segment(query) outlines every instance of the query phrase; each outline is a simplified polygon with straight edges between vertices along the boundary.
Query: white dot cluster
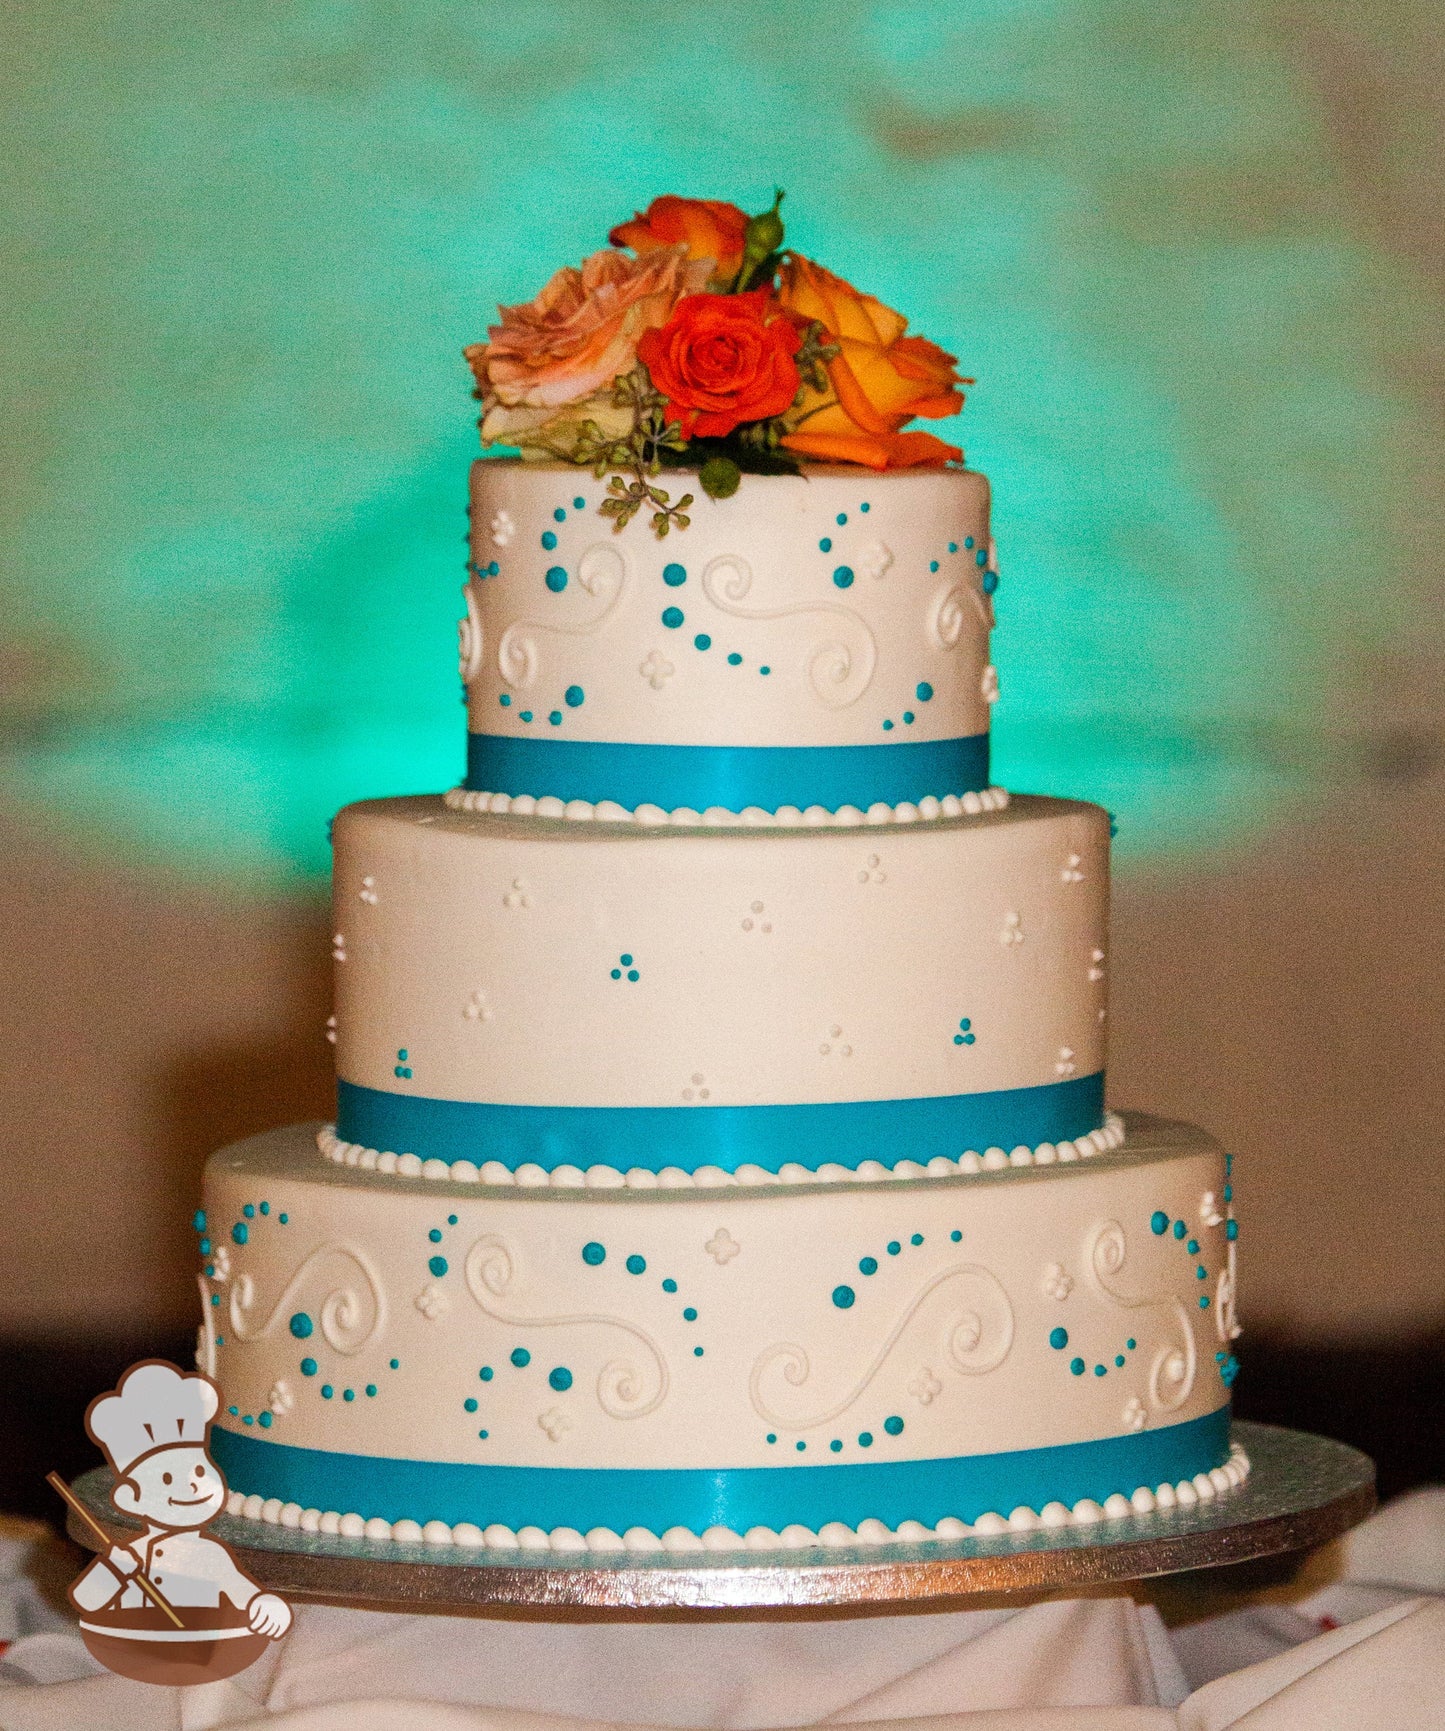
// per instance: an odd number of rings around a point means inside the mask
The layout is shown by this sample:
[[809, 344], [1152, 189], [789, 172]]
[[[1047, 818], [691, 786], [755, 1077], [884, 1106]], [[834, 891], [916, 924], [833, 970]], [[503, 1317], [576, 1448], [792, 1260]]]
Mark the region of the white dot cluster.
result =
[[373, 1149], [339, 1139], [332, 1124], [323, 1125], [315, 1137], [321, 1154], [336, 1164], [405, 1177], [526, 1188], [655, 1190], [662, 1189], [709, 1189], [818, 1183], [869, 1182], [969, 1175], [1015, 1168], [1071, 1163], [1115, 1150], [1123, 1144], [1126, 1130], [1120, 1116], [1107, 1112], [1104, 1126], [1075, 1139], [1005, 1150], [1000, 1147], [966, 1152], [956, 1159], [938, 1155], [925, 1163], [904, 1159], [890, 1167], [872, 1159], [852, 1168], [829, 1162], [815, 1168], [787, 1162], [775, 1172], [747, 1163], [732, 1171], [709, 1165], [690, 1171], [677, 1167], [623, 1169], [598, 1163], [585, 1169], [565, 1164], [549, 1170], [530, 1162], [512, 1169], [499, 1161], [446, 1160]]
[[1010, 796], [1004, 788], [991, 787], [984, 790], [896, 804], [877, 802], [865, 810], [848, 804], [833, 810], [817, 804], [804, 809], [785, 805], [772, 812], [752, 805], [738, 812], [723, 807], [666, 809], [646, 803], [630, 810], [613, 801], [562, 800], [554, 796], [510, 795], [463, 788], [448, 789], [443, 799], [452, 811], [611, 823], [631, 823], [643, 827], [705, 827], [850, 828], [953, 819], [1005, 810]]
[[756, 1526], [743, 1533], [719, 1525], [698, 1533], [680, 1526], [658, 1533], [636, 1526], [620, 1534], [610, 1528], [512, 1528], [499, 1524], [396, 1521], [302, 1508], [299, 1504], [232, 1491], [226, 1504], [230, 1515], [312, 1534], [373, 1541], [505, 1551], [618, 1554], [797, 1551], [900, 1543], [953, 1542], [968, 1538], [1102, 1523], [1207, 1503], [1244, 1484], [1251, 1468], [1246, 1453], [1234, 1444], [1228, 1463], [1180, 1482], [1140, 1487], [1128, 1498], [1116, 1492], [1102, 1503], [1085, 1498], [1071, 1506], [1051, 1501], [1038, 1511], [1023, 1505], [1007, 1515], [986, 1512], [970, 1523], [948, 1516], [933, 1526], [906, 1520], [893, 1529], [880, 1520], [866, 1519], [855, 1528], [841, 1522], [827, 1522], [816, 1530], [795, 1523], [778, 1531]]

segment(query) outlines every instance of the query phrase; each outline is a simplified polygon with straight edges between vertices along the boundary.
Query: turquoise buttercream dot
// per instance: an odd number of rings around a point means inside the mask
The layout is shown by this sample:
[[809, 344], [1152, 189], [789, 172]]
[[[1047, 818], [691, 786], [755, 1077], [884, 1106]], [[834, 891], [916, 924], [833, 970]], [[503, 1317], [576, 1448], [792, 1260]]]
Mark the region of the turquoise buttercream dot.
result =
[[317, 1361], [311, 1357], [301, 1359], [299, 1367], [303, 1375], [309, 1378], [316, 1375], [319, 1367]]
[[310, 1337], [314, 1331], [314, 1325], [313, 1320], [308, 1313], [303, 1311], [292, 1314], [289, 1321], [289, 1330], [296, 1339], [305, 1339]]
[[939, 562], [936, 560], [931, 561], [929, 566], [930, 572], [936, 573], [939, 569]]
[[861, 1273], [866, 1276], [870, 1276], [876, 1273], [878, 1265], [876, 1259], [870, 1256], [865, 1256], [860, 1261], [858, 1265]]
[[775, 1433], [768, 1433], [765, 1440], [769, 1445], [777, 1443], [777, 1437]]
[[598, 1266], [604, 1262], [606, 1254], [605, 1247], [597, 1241], [590, 1241], [582, 1248], [582, 1257], [585, 1263], [592, 1266]]
[[559, 566], [553, 566], [547, 570], [544, 580], [547, 588], [554, 593], [560, 593], [567, 587], [568, 575], [565, 569]]
[[969, 549], [973, 548], [975, 544], [974, 538], [972, 535], [965, 537], [965, 547]]
[[797, 1452], [805, 1452], [807, 1445], [805, 1441], [800, 1439], [795, 1444], [795, 1448]]
[[499, 706], [506, 708], [511, 706], [512, 699], [509, 693], [502, 693], [499, 697]]
[[920, 1233], [914, 1233], [910, 1239], [910, 1243], [916, 1247], [922, 1245], [924, 1241], [924, 1236]]
[[211, 1241], [207, 1238], [202, 1238], [199, 1242], [199, 1250], [202, 1255], [207, 1255], [211, 1252], [212, 1246]]
[[264, 1200], [260, 1205], [260, 1213], [264, 1216], [269, 1216], [270, 1210], [270, 1203]]
[[232, 1226], [231, 1236], [236, 1245], [245, 1245], [248, 1240], [248, 1228], [244, 1222], [239, 1222]]
[[553, 531], [549, 530], [543, 533], [541, 537], [541, 544], [544, 549], [550, 551], [555, 549], [557, 545], [557, 539], [556, 535]]
[[447, 1218], [447, 1224], [450, 1226], [456, 1226], [458, 1223], [458, 1216], [454, 1214], [450, 1214]]
[[1066, 1328], [1059, 1326], [1052, 1329], [1049, 1335], [1049, 1343], [1052, 1348], [1060, 1350], [1067, 1346], [1069, 1337]]
[[392, 1370], [396, 1370], [399, 1369], [399, 1359], [394, 1357], [389, 1360], [389, 1365]]
[[629, 952], [621, 955], [619, 959], [624, 967], [631, 966], [633, 962], [634, 958]]
[[[958, 544], [953, 541], [949, 541], [947, 549], [950, 554], [956, 554], [958, 550]], [[971, 545], [971, 537], [970, 540]]]
[[375, 1397], [378, 1392], [377, 1385], [370, 1383], [365, 1386], [365, 1392], [368, 1397]]
[[521, 720], [525, 723], [531, 723], [533, 719], [533, 713], [529, 710], [524, 710], [519, 712]]
[[1229, 1220], [1226, 1225], [1226, 1236], [1229, 1241], [1233, 1241], [1237, 1240], [1238, 1234], [1238, 1227], [1237, 1222], [1233, 1220]]
[[1168, 1228], [1169, 1222], [1168, 1215], [1161, 1210], [1156, 1210], [1152, 1215], [1150, 1221], [1151, 1230], [1156, 1235], [1163, 1235]]
[[553, 517], [556, 522], [560, 523], [565, 521], [566, 511], [561, 507], [556, 507], [553, 512]]
[[900, 1416], [894, 1415], [884, 1419], [884, 1429], [889, 1435], [896, 1436], [902, 1433], [904, 1429], [904, 1422]]
[[867, 1448], [872, 1446], [874, 1439], [871, 1432], [865, 1431], [858, 1434], [857, 1440], [860, 1447]]
[[555, 710], [549, 713], [549, 723], [555, 726], [560, 725], [563, 719], [562, 712]]
[[885, 719], [882, 724], [883, 731], [891, 731], [894, 727], [894, 722], [890, 719]]
[[955, 1243], [961, 1242], [962, 1236], [961, 1230], [955, 1229], [950, 1233], [950, 1240]]
[[580, 511], [585, 508], [586, 502], [584, 496], [576, 496], [573, 500], [573, 505], [575, 509]]
[[842, 1452], [843, 1444], [840, 1439], [832, 1439], [829, 1444], [830, 1451], [836, 1453]]
[[669, 1277], [664, 1279], [661, 1284], [664, 1291], [671, 1294], [675, 1294], [678, 1289], [677, 1283], [675, 1279]]
[[1207, 1310], [1210, 1306], [1210, 1298], [1206, 1295], [1200, 1295], [1198, 1302], [1199, 1308]]
[[898, 1256], [901, 1252], [901, 1245], [900, 1241], [895, 1240], [889, 1242], [886, 1247], [887, 1253], [891, 1256]]
[[573, 1375], [569, 1368], [558, 1366], [549, 1372], [548, 1381], [550, 1386], [557, 1392], [565, 1392], [570, 1389], [573, 1383]]
[[256, 1211], [254, 1205], [249, 1203], [243, 1206], [242, 1213], [248, 1219], [254, 1219]]
[[1137, 1343], [1135, 1339], [1131, 1337], [1126, 1342], [1126, 1346], [1127, 1350], [1132, 1351], [1136, 1349]]
[[871, 508], [870, 503], [865, 501], [860, 504], [859, 508], [861, 512], [865, 514], [869, 512]]
[[821, 538], [818, 544], [821, 551], [828, 554], [832, 549], [833, 543], [830, 537], [825, 536]]
[[1106, 1367], [1102, 1364], [1096, 1364], [1094, 1368], [1094, 1373], [1096, 1377], [1103, 1377], [1106, 1373]]
[[1233, 1192], [1232, 1185], [1226, 1184], [1223, 1191], [1223, 1198], [1226, 1203], [1232, 1202], [1233, 1196]]
[[1125, 1357], [1121, 1354], [1115, 1356], [1114, 1364], [1118, 1367], [1122, 1367], [1125, 1363]]
[[353, 1402], [355, 1399], [355, 1391], [351, 1388], [345, 1388], [343, 1391], [343, 1399], [347, 1402]]
[[428, 1236], [429, 1241], [433, 1243], [441, 1243], [443, 1234], [440, 1229], [434, 1228], [429, 1231]]
[[428, 1268], [433, 1277], [440, 1278], [446, 1275], [448, 1271], [448, 1264], [447, 1259], [439, 1255], [435, 1255], [428, 1259]]
[[1085, 1367], [1084, 1360], [1080, 1357], [1076, 1357], [1070, 1361], [1069, 1369], [1074, 1376], [1080, 1376], [1084, 1373]]
[[234, 1405], [228, 1407], [228, 1413], [232, 1416], [239, 1416], [239, 1408]]
[[1199, 1245], [1197, 1240], [1191, 1238], [1186, 1245], [1186, 1249], [1189, 1254], [1197, 1254], [1199, 1250]]
[[846, 1285], [840, 1285], [833, 1290], [832, 1300], [836, 1307], [843, 1309], [849, 1308], [854, 1304], [856, 1295], [852, 1288]]
[[1204, 1266], [1200, 1265], [1196, 1267], [1196, 1279], [1203, 1280], [1207, 1278], [1207, 1271]]
[[697, 1310], [692, 1307], [686, 1307], [683, 1312], [683, 1317], [685, 1321], [692, 1322], [696, 1321], [698, 1316]]
[[320, 1387], [320, 1392], [323, 1399], [330, 1400], [334, 1394], [334, 1387], [329, 1384], [325, 1384]]
[[207, 1223], [207, 1216], [204, 1210], [198, 1210], [194, 1213], [192, 1224], [195, 1231], [202, 1234], [206, 1229]]
[[699, 1358], [704, 1356], [704, 1350], [702, 1346], [695, 1346], [693, 1349], [694, 1356]]
[[934, 694], [934, 689], [928, 681], [922, 681], [916, 685], [916, 696], [919, 701], [924, 702], [930, 701]]
[[272, 1428], [273, 1420], [273, 1414], [269, 1411], [265, 1411], [260, 1414], [258, 1418], [258, 1422], [261, 1428], [266, 1429]]
[[904, 711], [902, 718], [906, 725], [912, 725], [915, 720], [915, 714], [911, 711]]
[[841, 512], [836, 515], [836, 521], [839, 526], [845, 525], [847, 521], [847, 514]]
[[1173, 1235], [1176, 1240], [1183, 1240], [1187, 1232], [1187, 1226], [1183, 1220], [1175, 1220], [1173, 1228]]
[[283, 1211], [277, 1217], [280, 1224], [284, 1226], [288, 1223], [289, 1219], [288, 1213]]
[[585, 700], [585, 693], [582, 687], [574, 684], [568, 687], [564, 694], [564, 701], [569, 708], [576, 708], [581, 707]]
[[743, 659], [740, 653], [732, 652], [727, 657], [727, 661], [729, 665], [736, 666], [740, 665]]
[[833, 571], [833, 580], [836, 586], [843, 590], [850, 587], [854, 581], [854, 571], [846, 565], [841, 565]]
[[488, 1437], [489, 1433], [487, 1429], [482, 1429], [478, 1431], [478, 1438], [485, 1441]]
[[676, 629], [684, 623], [684, 615], [680, 607], [670, 606], [661, 613], [661, 622], [669, 629]]
[[703, 633], [698, 633], [694, 639], [694, 645], [700, 651], [705, 651], [711, 647], [712, 641], [710, 635]]
[[519, 1369], [524, 1368], [530, 1363], [531, 1357], [529, 1350], [523, 1347], [519, 1347], [512, 1350], [510, 1360], [513, 1366]]
[[687, 575], [685, 567], [678, 563], [669, 563], [664, 567], [662, 575], [664, 583], [670, 587], [679, 587], [685, 583]]
[[489, 1365], [483, 1365], [479, 1371], [479, 1378], [484, 1382], [490, 1382], [494, 1377], [494, 1369]]
[[646, 1261], [642, 1255], [634, 1253], [627, 1257], [625, 1265], [627, 1272], [633, 1275], [640, 1275], [646, 1271]]
[[244, 1425], [249, 1426], [254, 1425], [255, 1421], [254, 1416], [250, 1414], [245, 1414], [242, 1420]]
[[771, 672], [771, 667], [768, 665], [762, 665], [759, 669], [759, 674], [762, 676], [769, 676]]
[[985, 570], [981, 584], [984, 595], [992, 595], [997, 591], [999, 584], [999, 577], [997, 572], [992, 570]]
[[987, 565], [987, 553], [985, 549], [981, 549], [975, 553], [975, 563], [981, 569]]

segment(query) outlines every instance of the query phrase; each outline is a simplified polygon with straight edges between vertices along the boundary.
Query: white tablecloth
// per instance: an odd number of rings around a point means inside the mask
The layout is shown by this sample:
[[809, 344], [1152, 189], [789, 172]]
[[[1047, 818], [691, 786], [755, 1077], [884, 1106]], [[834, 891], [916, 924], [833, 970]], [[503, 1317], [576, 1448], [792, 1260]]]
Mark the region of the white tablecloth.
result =
[[1115, 1592], [1009, 1608], [922, 1615], [685, 1623], [540, 1622], [513, 1618], [407, 1616], [298, 1604], [293, 1632], [239, 1679], [178, 1691], [140, 1685], [98, 1671], [56, 1598], [56, 1548], [27, 1535], [0, 1537], [0, 1639], [11, 1643], [0, 1664], [0, 1731], [262, 1731], [599, 1731], [602, 1726], [654, 1726], [746, 1731], [775, 1727], [909, 1725], [911, 1731], [1417, 1731], [1445, 1731], [1445, 1488], [1401, 1498], [1310, 1564], [1305, 1581], [1226, 1608], [1169, 1599], [1169, 1627], [1154, 1606]]

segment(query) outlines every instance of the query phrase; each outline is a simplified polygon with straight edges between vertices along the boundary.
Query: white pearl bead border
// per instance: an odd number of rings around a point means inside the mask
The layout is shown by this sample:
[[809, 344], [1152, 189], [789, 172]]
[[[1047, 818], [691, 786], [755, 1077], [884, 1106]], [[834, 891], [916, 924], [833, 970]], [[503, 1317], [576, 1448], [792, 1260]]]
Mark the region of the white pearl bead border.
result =
[[980, 1154], [969, 1150], [956, 1159], [938, 1155], [926, 1163], [905, 1159], [890, 1168], [877, 1161], [865, 1161], [855, 1168], [829, 1163], [813, 1168], [789, 1162], [775, 1172], [747, 1163], [732, 1171], [709, 1165], [690, 1171], [678, 1167], [621, 1169], [599, 1164], [587, 1169], [565, 1164], [549, 1170], [530, 1162], [513, 1169], [500, 1162], [453, 1161], [373, 1149], [340, 1140], [333, 1124], [324, 1124], [315, 1136], [320, 1153], [335, 1164], [404, 1177], [508, 1187], [606, 1190], [715, 1189], [739, 1186], [783, 1186], [814, 1183], [872, 1182], [967, 1175], [1017, 1168], [1069, 1163], [1114, 1151], [1125, 1141], [1125, 1123], [1116, 1113], [1108, 1112], [1103, 1127], [1071, 1141], [1016, 1146], [1011, 1152], [994, 1146]]
[[936, 821], [1005, 810], [1009, 803], [1008, 791], [998, 787], [895, 804], [877, 802], [865, 810], [848, 804], [833, 810], [817, 804], [804, 809], [785, 805], [772, 812], [754, 805], [737, 812], [724, 807], [667, 809], [644, 803], [630, 810], [615, 802], [564, 801], [554, 796], [509, 795], [459, 787], [448, 790], [443, 798], [451, 811], [559, 819], [581, 822], [626, 823], [648, 828], [667, 827], [853, 828]]
[[779, 1531], [757, 1526], [743, 1534], [717, 1525], [699, 1534], [680, 1526], [659, 1534], [637, 1526], [621, 1534], [603, 1526], [584, 1533], [569, 1526], [546, 1530], [530, 1525], [517, 1530], [498, 1524], [397, 1521], [302, 1508], [299, 1504], [231, 1491], [226, 1505], [229, 1515], [308, 1533], [354, 1539], [502, 1552], [628, 1554], [791, 1551], [900, 1543], [953, 1542], [969, 1537], [992, 1537], [1009, 1533], [1092, 1525], [1210, 1502], [1245, 1483], [1251, 1467], [1245, 1450], [1234, 1444], [1227, 1464], [1178, 1482], [1138, 1488], [1130, 1498], [1116, 1492], [1101, 1503], [1085, 1498], [1071, 1506], [1050, 1501], [1039, 1512], [1023, 1505], [1006, 1515], [989, 1512], [970, 1523], [948, 1516], [932, 1527], [906, 1520], [895, 1529], [878, 1520], [863, 1520], [856, 1529], [841, 1522], [826, 1523], [817, 1531], [795, 1523]]

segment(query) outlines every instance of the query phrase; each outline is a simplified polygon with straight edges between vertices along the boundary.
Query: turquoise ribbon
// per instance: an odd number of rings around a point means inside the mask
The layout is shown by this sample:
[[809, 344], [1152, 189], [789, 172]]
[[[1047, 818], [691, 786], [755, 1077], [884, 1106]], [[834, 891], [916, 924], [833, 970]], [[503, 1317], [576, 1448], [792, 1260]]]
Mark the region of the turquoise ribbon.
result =
[[650, 803], [663, 809], [720, 807], [736, 812], [752, 806], [772, 812], [783, 806], [839, 808], [849, 804], [862, 810], [879, 801], [890, 805], [979, 790], [989, 786], [989, 737], [987, 733], [943, 740], [818, 747], [657, 745], [470, 734], [466, 788], [513, 795], [553, 796], [564, 800], [613, 801], [629, 810]]
[[544, 1468], [383, 1458], [300, 1448], [213, 1425], [210, 1448], [232, 1491], [374, 1518], [552, 1528], [645, 1527], [658, 1534], [675, 1525], [698, 1533], [718, 1524], [742, 1533], [759, 1524], [777, 1530], [796, 1522], [815, 1530], [833, 1520], [855, 1527], [868, 1518], [894, 1526], [910, 1518], [931, 1526], [948, 1515], [972, 1522], [981, 1514], [1107, 1497], [1190, 1478], [1224, 1463], [1229, 1453], [1229, 1406], [1195, 1420], [1094, 1441], [1009, 1452], [914, 1461], [707, 1469], [604, 1469]]
[[385, 1091], [342, 1080], [338, 1081], [337, 1135], [363, 1147], [445, 1160], [498, 1161], [513, 1169], [528, 1162], [542, 1167], [608, 1165], [619, 1169], [716, 1166], [730, 1172], [747, 1163], [775, 1172], [790, 1161], [814, 1169], [828, 1162], [854, 1169], [865, 1160], [926, 1162], [934, 1157], [1076, 1139], [1103, 1124], [1104, 1072], [1054, 1083], [981, 1093], [878, 1101], [811, 1104], [632, 1107], [530, 1106], [448, 1100]]

